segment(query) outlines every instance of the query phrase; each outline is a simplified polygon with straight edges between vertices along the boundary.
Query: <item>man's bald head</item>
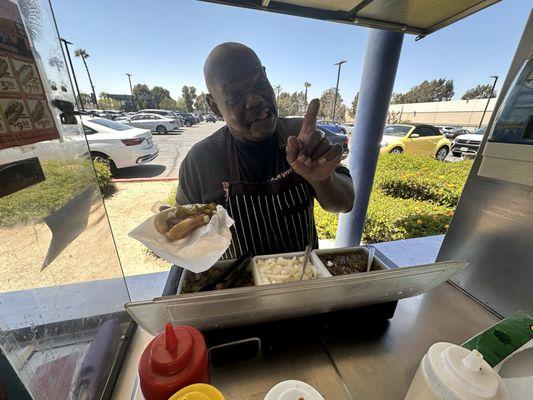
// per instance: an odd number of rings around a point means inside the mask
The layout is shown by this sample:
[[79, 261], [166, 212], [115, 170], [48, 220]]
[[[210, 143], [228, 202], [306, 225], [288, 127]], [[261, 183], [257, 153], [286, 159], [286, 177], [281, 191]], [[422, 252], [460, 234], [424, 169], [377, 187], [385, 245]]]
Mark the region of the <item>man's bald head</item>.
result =
[[209, 93], [206, 98], [213, 111], [219, 116], [223, 116], [232, 134], [237, 138], [258, 141], [270, 136], [274, 132], [277, 122], [277, 107], [275, 95], [266, 75], [265, 69], [255, 52], [244, 44], [228, 42], [216, 46], [209, 54], [204, 65], [204, 76]]
[[218, 82], [222, 79], [227, 80], [240, 73], [244, 70], [250, 70], [262, 68], [262, 64], [257, 55], [252, 49], [242, 44], [234, 42], [227, 42], [218, 45], [211, 51], [206, 60], [204, 66], [204, 76], [208, 90], [212, 87], [213, 83]]

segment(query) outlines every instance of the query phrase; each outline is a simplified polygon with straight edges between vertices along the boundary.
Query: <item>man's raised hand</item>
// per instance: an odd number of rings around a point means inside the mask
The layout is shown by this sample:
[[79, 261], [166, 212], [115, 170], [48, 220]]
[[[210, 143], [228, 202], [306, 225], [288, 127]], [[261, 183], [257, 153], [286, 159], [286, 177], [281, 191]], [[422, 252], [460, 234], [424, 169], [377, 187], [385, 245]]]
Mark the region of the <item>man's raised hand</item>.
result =
[[320, 104], [318, 99], [313, 99], [309, 105], [300, 130], [297, 136], [289, 136], [287, 141], [286, 156], [288, 162], [296, 173], [300, 175], [305, 179], [311, 182], [323, 181], [329, 178], [342, 159], [342, 146], [339, 144], [332, 145], [321, 130], [317, 129], [316, 124], [316, 120]]

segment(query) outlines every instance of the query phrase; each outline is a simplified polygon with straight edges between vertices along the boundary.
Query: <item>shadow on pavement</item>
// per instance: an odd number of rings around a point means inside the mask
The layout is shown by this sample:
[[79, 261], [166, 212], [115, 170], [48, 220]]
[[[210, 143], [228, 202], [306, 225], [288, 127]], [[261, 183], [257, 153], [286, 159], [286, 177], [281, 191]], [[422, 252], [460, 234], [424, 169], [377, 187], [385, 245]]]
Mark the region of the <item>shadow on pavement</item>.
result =
[[159, 134], [155, 132], [152, 132], [152, 135], [155, 136], [162, 136], [177, 135], [181, 135], [184, 131], [184, 129], [180, 128], [179, 129], [171, 131], [167, 131], [167, 133], [162, 135]]
[[167, 167], [163, 165], [153, 164], [147, 165], [142, 165], [120, 169], [114, 173], [113, 178], [127, 179], [130, 178], [150, 178], [159, 176], [163, 174]]

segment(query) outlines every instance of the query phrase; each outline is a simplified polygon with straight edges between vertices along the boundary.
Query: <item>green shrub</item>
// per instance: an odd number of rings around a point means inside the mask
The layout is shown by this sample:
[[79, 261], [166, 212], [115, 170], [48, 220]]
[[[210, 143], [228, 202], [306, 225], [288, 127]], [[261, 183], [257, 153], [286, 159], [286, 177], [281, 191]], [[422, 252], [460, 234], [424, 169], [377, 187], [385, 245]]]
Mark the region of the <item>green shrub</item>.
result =
[[437, 161], [431, 158], [423, 156], [401, 155], [385, 155], [380, 158], [376, 175], [374, 187], [393, 197], [408, 199], [415, 199], [423, 201], [430, 201], [443, 206], [455, 207], [458, 201], [472, 165], [472, 161], [450, 163]]
[[166, 203], [172, 206], [174, 206], [176, 203], [176, 197], [177, 187], [174, 187], [169, 195], [166, 200]]
[[41, 162], [46, 179], [42, 182], [19, 191], [0, 199], [0, 227], [11, 227], [17, 224], [39, 221], [52, 212], [60, 208], [76, 195], [88, 187], [94, 184], [94, 174], [88, 160], [74, 161], [66, 161], [53, 160]]
[[94, 166], [96, 174], [98, 184], [103, 197], [106, 198], [110, 196], [116, 192], [116, 184], [112, 180], [112, 174], [109, 165], [103, 162], [99, 161], [93, 161]]
[[422, 201], [410, 199], [395, 198], [387, 195], [376, 189], [371, 196], [370, 202], [363, 231], [362, 241], [366, 243], [374, 243], [442, 234], [446, 232], [449, 223], [453, 215], [453, 209], [426, 201]]
[[[384, 194], [377, 189], [372, 193], [363, 231], [362, 241], [366, 243], [374, 243], [442, 234], [446, 232], [449, 223], [453, 215], [453, 209], [423, 201], [395, 198]], [[338, 214], [328, 212], [321, 208], [319, 204], [315, 202], [314, 215], [319, 239], [335, 239], [338, 223]]]

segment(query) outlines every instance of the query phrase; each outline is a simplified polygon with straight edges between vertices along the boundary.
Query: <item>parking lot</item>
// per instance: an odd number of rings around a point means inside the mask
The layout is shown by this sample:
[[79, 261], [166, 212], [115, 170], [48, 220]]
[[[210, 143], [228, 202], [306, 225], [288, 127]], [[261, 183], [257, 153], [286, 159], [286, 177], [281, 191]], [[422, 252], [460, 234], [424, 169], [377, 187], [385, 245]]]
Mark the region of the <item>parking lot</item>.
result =
[[[123, 179], [144, 178], [178, 178], [179, 172], [179, 166], [189, 150], [194, 144], [213, 133], [225, 124], [222, 120], [215, 123], [203, 122], [188, 128], [183, 126], [178, 132], [170, 132], [166, 135], [153, 134], [153, 141], [159, 145], [159, 154], [157, 158], [151, 162], [147, 164], [118, 170], [115, 174], [115, 178]], [[461, 158], [453, 157], [450, 153], [446, 160], [452, 162], [461, 160]]]
[[224, 125], [223, 120], [215, 123], [205, 122], [195, 125], [189, 128], [183, 126], [178, 132], [170, 132], [164, 135], [153, 134], [153, 139], [159, 148], [159, 154], [157, 158], [151, 162], [147, 164], [118, 170], [115, 174], [115, 178], [125, 179], [138, 178], [178, 178], [179, 170], [179, 166], [189, 150], [194, 144], [213, 133], [218, 129]]

